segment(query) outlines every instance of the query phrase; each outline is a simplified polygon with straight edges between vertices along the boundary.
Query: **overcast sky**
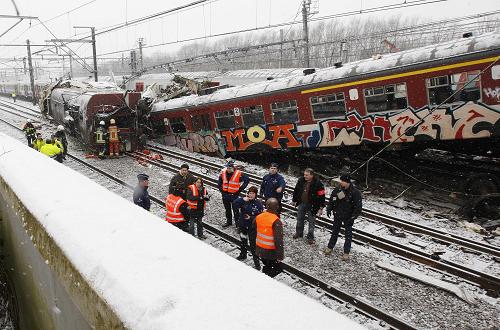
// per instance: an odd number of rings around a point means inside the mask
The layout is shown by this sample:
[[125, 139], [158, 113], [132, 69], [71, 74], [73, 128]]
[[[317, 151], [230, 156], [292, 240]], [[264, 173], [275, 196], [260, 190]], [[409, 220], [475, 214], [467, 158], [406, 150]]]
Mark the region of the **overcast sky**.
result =
[[[97, 37], [97, 53], [101, 54], [136, 47], [138, 38], [142, 36], [149, 45], [238, 30], [258, 27], [292, 21], [295, 17], [300, 20], [301, 14], [297, 15], [302, 0], [214, 0], [209, 3], [185, 11], [105, 34]], [[75, 36], [75, 30], [71, 27], [76, 25], [95, 26], [98, 32], [102, 28], [194, 2], [194, 0], [145, 1], [119, 0], [15, 0], [21, 15], [37, 16], [43, 21], [51, 20], [44, 24], [59, 38], [70, 38]], [[440, 19], [467, 15], [500, 9], [498, 0], [449, 0], [442, 2], [376, 13], [369, 15], [382, 16], [398, 15], [407, 16], [417, 15], [431, 19]], [[319, 12], [314, 16], [324, 16], [385, 5], [402, 3], [402, 0], [319, 0]], [[41, 25], [33, 19], [30, 29], [29, 21], [24, 21], [0, 38], [0, 44], [23, 43], [28, 39], [36, 45], [54, 37]], [[14, 56], [23, 57], [27, 54], [25, 47], [0, 47], [0, 68], [5, 60]], [[145, 51], [146, 55], [155, 52], [167, 52], [177, 50], [181, 44], [174, 44], [158, 47], [150, 48]], [[91, 56], [91, 44], [73, 44], [72, 48], [81, 56]], [[16, 14], [11, 0], [1, 0], [0, 5], [0, 14]], [[17, 21], [10, 19], [0, 19], [0, 35]], [[82, 5], [82, 7], [69, 13], [68, 12]], [[342, 18], [346, 21], [354, 17]], [[121, 56], [120, 53], [108, 56]], [[78, 33], [87, 32], [79, 29]], [[34, 47], [35, 52], [41, 47]], [[50, 20], [59, 15], [56, 19]]]

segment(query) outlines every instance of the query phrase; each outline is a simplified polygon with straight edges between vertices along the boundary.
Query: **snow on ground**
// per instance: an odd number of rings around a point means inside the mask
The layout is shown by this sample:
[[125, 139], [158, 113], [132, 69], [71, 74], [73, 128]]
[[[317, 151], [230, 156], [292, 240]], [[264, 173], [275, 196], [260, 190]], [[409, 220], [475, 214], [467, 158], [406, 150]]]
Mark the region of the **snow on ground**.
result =
[[[334, 325], [340, 328], [356, 329], [361, 327], [345, 317], [328, 309], [296, 292], [247, 267], [160, 220], [153, 215], [101, 187], [87, 178], [25, 146], [4, 134], [0, 134], [0, 174], [45, 228], [80, 272], [118, 314], [127, 327], [135, 329], [189, 329], [212, 328], [230, 329], [239, 328], [300, 328], [327, 329]], [[302, 313], [295, 313], [298, 305]], [[58, 177], [56, 185], [53, 177]]]

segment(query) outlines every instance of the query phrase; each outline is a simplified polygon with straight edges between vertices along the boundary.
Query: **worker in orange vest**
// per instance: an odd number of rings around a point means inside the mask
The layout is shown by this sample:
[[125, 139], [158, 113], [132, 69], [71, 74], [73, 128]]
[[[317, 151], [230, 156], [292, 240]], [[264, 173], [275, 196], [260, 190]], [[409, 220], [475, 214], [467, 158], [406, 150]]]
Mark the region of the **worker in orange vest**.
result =
[[166, 221], [170, 223], [183, 231], [188, 232], [189, 228], [190, 211], [188, 203], [181, 197], [181, 189], [175, 188], [172, 193], [167, 196], [166, 201]]
[[110, 122], [110, 126], [108, 127], [109, 147], [109, 152], [110, 157], [118, 157], [120, 152], [119, 147], [119, 130], [115, 123], [115, 119], [111, 119]]
[[275, 198], [269, 198], [266, 202], [266, 211], [256, 216], [253, 225], [257, 232], [256, 239], [256, 253], [261, 259], [264, 265], [263, 268], [263, 272], [270, 277], [274, 277], [279, 274], [282, 270], [280, 262], [284, 257], [283, 225], [278, 215], [279, 205], [279, 201]]
[[204, 211], [206, 206], [206, 201], [210, 200], [208, 194], [207, 196], [207, 191], [203, 184], [203, 180], [201, 177], [197, 177], [194, 184], [189, 185], [187, 191], [187, 202], [189, 206], [190, 210], [189, 231], [191, 235], [195, 236], [195, 223], [197, 228], [197, 236], [201, 239], [205, 239], [206, 237], [203, 233], [203, 225], [202, 220], [204, 215]]
[[233, 161], [228, 161], [225, 167], [220, 174], [218, 180], [218, 188], [222, 195], [223, 204], [225, 209], [226, 223], [221, 226], [225, 228], [232, 225], [232, 218], [234, 217], [236, 226], [238, 227], [239, 215], [239, 209], [232, 206], [233, 202], [238, 198], [240, 193], [245, 189], [249, 182], [249, 177], [239, 170], [235, 168], [235, 165]]

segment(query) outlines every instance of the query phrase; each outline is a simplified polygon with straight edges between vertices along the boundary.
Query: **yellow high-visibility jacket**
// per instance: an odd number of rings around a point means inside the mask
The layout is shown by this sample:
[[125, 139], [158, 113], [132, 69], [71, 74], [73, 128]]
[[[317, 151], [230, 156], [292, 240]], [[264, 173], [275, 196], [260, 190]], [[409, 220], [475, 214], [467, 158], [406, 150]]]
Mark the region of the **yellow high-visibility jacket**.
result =
[[45, 144], [40, 148], [40, 152], [52, 158], [53, 158], [60, 153], [61, 153], [61, 149], [56, 146], [52, 144]]
[[33, 148], [36, 150], [40, 151], [41, 147], [44, 145], [45, 145], [45, 141], [42, 139], [38, 140], [38, 139], [34, 141]]

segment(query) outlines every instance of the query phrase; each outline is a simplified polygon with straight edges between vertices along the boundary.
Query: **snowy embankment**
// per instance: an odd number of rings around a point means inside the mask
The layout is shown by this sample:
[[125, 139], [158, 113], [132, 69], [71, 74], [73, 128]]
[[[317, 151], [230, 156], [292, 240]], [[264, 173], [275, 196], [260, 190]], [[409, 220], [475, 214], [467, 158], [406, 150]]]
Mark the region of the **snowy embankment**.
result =
[[[233, 329], [251, 328], [274, 329], [310, 328], [314, 329], [341, 328], [357, 329], [362, 327], [345, 317], [296, 292], [195, 239], [102, 187], [80, 174], [30, 149], [4, 134], [0, 134], [0, 176], [34, 217], [90, 288], [116, 315], [126, 328], [141, 329], [200, 329], [204, 328]], [[59, 274], [59, 281], [68, 286], [80, 284], [71, 282], [74, 275], [68, 267], [66, 273]], [[82, 307], [82, 311], [90, 324], [96, 324], [98, 320], [91, 318], [96, 315]], [[76, 305], [83, 297], [71, 297]], [[31, 236], [35, 245], [37, 237]], [[49, 260], [47, 267], [54, 267]], [[300, 313], [296, 312], [300, 305]]]

